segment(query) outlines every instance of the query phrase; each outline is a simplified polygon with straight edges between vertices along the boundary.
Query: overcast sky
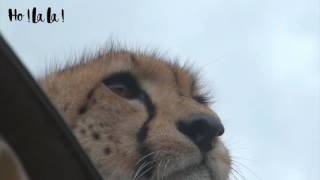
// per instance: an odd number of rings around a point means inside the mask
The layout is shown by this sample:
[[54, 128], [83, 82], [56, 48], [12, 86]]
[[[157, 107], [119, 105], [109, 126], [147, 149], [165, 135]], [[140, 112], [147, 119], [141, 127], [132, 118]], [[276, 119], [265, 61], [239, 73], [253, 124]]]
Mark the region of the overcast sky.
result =
[[[320, 34], [320, 0], [263, 0], [259, 1], [239, 0], [200, 0], [196, 1], [180, 0], [164, 0], [160, 1], [142, 0], [93, 1], [77, 0], [35, 1], [0, 0], [0, 30], [33, 74], [40, 75], [49, 64], [65, 62], [69, 58], [85, 49], [89, 51], [101, 46], [110, 39], [120, 41], [130, 47], [156, 48], [172, 57], [179, 57], [181, 61], [189, 60], [195, 62], [195, 68], [201, 69], [202, 76], [213, 91], [216, 102], [212, 107], [217, 111], [226, 126], [225, 141], [239, 165], [236, 169], [248, 180], [320, 180], [320, 174]], [[61, 9], [64, 9], [64, 22], [52, 23], [28, 23], [26, 12], [28, 8], [37, 7], [38, 11], [44, 13], [49, 5], [61, 17]], [[8, 8], [15, 8], [26, 15], [23, 21], [10, 22], [8, 16]]]

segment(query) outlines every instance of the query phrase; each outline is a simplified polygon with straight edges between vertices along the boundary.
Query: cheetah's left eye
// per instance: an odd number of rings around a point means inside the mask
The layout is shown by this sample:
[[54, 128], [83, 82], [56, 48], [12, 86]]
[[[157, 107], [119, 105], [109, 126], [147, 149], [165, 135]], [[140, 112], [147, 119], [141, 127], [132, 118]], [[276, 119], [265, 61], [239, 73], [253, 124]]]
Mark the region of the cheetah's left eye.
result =
[[133, 99], [138, 97], [141, 91], [139, 86], [137, 82], [133, 76], [129, 73], [125, 72], [121, 73], [117, 73], [112, 75], [108, 78], [103, 81], [103, 82], [111, 91], [120, 96], [127, 99]]
[[125, 85], [121, 84], [111, 84], [108, 86], [110, 90], [114, 92], [116, 94], [120, 96], [128, 99], [132, 99], [133, 98], [133, 94], [130, 91]]

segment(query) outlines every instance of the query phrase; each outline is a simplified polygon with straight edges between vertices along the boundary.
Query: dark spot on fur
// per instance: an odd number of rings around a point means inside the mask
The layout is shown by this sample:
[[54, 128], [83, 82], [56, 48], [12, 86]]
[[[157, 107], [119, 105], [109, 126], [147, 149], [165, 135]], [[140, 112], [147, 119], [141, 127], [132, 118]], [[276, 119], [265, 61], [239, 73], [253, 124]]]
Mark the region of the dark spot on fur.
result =
[[86, 130], [84, 129], [80, 129], [80, 133], [84, 135], [86, 132]]
[[103, 152], [104, 152], [105, 155], [109, 155], [111, 152], [110, 148], [106, 147]]
[[90, 123], [88, 127], [90, 128], [88, 129], [90, 129], [94, 128], [93, 127], [92, 123], [91, 125]]
[[99, 124], [100, 127], [105, 127], [105, 124], [101, 122]]
[[111, 135], [107, 137], [109, 140], [113, 140], [113, 135], [112, 137]]
[[96, 102], [96, 98], [93, 98], [92, 101], [93, 104], [97, 103]]
[[100, 134], [95, 132], [92, 134], [92, 137], [97, 140], [101, 139], [100, 138]]
[[78, 109], [78, 114], [82, 114], [86, 112], [87, 110], [87, 104], [86, 104], [82, 106], [81, 106], [79, 110]]
[[93, 96], [94, 90], [95, 89], [91, 89], [87, 95], [88, 100], [89, 99]]

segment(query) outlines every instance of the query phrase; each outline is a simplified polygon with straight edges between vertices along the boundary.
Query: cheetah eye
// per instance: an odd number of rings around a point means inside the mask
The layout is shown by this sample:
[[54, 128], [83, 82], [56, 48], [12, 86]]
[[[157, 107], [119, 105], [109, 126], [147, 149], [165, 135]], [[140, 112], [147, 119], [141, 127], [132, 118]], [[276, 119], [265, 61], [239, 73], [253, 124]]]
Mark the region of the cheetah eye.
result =
[[129, 87], [127, 87], [123, 84], [111, 84], [108, 86], [111, 91], [120, 96], [125, 98], [129, 99], [133, 98], [133, 96], [128, 88]]
[[120, 96], [127, 99], [134, 99], [138, 97], [141, 91], [139, 86], [137, 82], [133, 76], [130, 73], [124, 72], [120, 73], [117, 73], [112, 75], [103, 81], [103, 82], [111, 91], [119, 96]]

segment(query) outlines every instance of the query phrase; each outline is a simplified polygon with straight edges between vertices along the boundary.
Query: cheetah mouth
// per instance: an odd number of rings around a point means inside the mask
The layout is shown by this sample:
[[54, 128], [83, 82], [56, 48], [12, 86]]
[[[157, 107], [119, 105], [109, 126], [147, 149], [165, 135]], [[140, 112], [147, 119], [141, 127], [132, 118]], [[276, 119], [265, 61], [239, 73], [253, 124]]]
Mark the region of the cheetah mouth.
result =
[[137, 166], [135, 170], [135, 174], [134, 179], [153, 180], [163, 179], [170, 180], [182, 180], [186, 179], [209, 180], [224, 180], [228, 179], [228, 163], [224, 161], [221, 161], [220, 154], [215, 154], [215, 151], [211, 151], [206, 153], [202, 153], [198, 155], [193, 153], [189, 154], [189, 153], [184, 154], [184, 153], [181, 154], [168, 151], [153, 151], [144, 156], [138, 161]]
[[[158, 162], [152, 165], [151, 166], [151, 161], [147, 162], [144, 162], [144, 166], [141, 170], [140, 172], [136, 172], [136, 177], [135, 175], [133, 179], [139, 179], [141, 178], [145, 180], [154, 180], [163, 179], [170, 180], [174, 180], [195, 179], [193, 178], [204, 180], [217, 180], [214, 176], [213, 169], [209, 166], [207, 162], [208, 161], [207, 159], [203, 159], [202, 161], [195, 163], [191, 163], [187, 165], [182, 165], [178, 163], [173, 162], [167, 159]], [[148, 173], [146, 172], [152, 172], [148, 175], [147, 176]]]
[[208, 165], [207, 160], [202, 160], [201, 162], [189, 164], [189, 165], [182, 167], [172, 162], [163, 160], [156, 164], [157, 168], [155, 168], [151, 176], [145, 179], [152, 180], [164, 179], [169, 180], [181, 180], [190, 179], [209, 180], [218, 180], [214, 175], [214, 170]]
[[203, 161], [202, 163], [189, 165], [188, 167], [181, 169], [175, 170], [168, 174], [167, 175], [165, 179], [170, 180], [172, 179], [176, 180], [193, 179], [210, 180], [216, 180], [214, 177], [213, 170]]

